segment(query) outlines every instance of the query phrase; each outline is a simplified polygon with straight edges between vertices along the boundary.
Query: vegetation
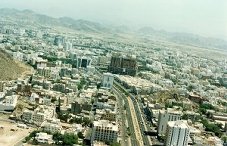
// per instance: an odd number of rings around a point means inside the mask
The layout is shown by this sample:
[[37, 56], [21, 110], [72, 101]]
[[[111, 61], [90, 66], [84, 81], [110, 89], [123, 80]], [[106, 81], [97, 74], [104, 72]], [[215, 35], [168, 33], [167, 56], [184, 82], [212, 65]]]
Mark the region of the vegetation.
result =
[[36, 136], [36, 134], [40, 132], [41, 131], [36, 130], [34, 131], [33, 131], [26, 137], [25, 138], [25, 142], [24, 140], [25, 143], [29, 141]]
[[202, 104], [201, 104], [199, 108], [199, 112], [202, 114], [207, 114], [207, 110], [215, 110], [215, 107], [212, 105], [208, 103], [204, 103]]
[[129, 137], [131, 134], [130, 129], [131, 128], [127, 127], [127, 133]]
[[109, 145], [111, 146], [121, 146], [120, 143], [116, 142], [114, 142]]
[[211, 123], [206, 119], [202, 119], [202, 123], [204, 126], [206, 131], [209, 131], [215, 133], [216, 136], [221, 137], [222, 135], [221, 129], [222, 125], [221, 124]]
[[91, 121], [89, 118], [80, 118], [74, 117], [76, 118], [73, 118], [68, 122], [73, 123], [82, 124], [84, 126], [90, 126], [92, 122]]
[[58, 117], [59, 119], [65, 122], [67, 122], [67, 121], [69, 118], [69, 114], [67, 113], [63, 113], [59, 112]]
[[85, 78], [81, 78], [79, 85], [78, 83], [77, 86], [78, 90], [80, 90], [85, 86], [87, 82], [86, 82]]
[[71, 146], [78, 143], [78, 137], [76, 135], [68, 133], [66, 133], [63, 135], [59, 133], [55, 133], [53, 136], [53, 140], [55, 141], [55, 144], [60, 145], [64, 145]]
[[78, 132], [78, 134], [77, 134], [79, 138], [83, 139], [84, 137], [82, 132]]

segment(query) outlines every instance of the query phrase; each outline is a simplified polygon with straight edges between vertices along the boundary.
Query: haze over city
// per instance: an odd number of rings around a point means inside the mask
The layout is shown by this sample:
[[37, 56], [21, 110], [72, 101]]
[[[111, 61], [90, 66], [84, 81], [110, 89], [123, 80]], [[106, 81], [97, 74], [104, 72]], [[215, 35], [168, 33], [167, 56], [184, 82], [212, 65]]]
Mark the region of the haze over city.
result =
[[163, 29], [168, 31], [177, 32], [182, 32], [193, 33], [201, 35], [207, 37], [214, 37], [223, 39], [227, 40], [227, 1], [225, 0], [174, 0], [169, 1], [167, 0], [134, 0], [136, 1], [128, 0], [56, 0], [12, 0], [1, 0], [0, 5], [1, 8], [14, 8], [23, 10], [24, 9], [30, 9], [42, 14], [45, 14], [56, 17], [61, 17], [65, 16], [74, 18], [75, 19], [83, 19], [111, 25], [125, 25], [134, 28], [149, 26], [155, 29]]
[[227, 16], [227, 0], [91, 0], [0, 0], [0, 146], [120, 146], [227, 146]]

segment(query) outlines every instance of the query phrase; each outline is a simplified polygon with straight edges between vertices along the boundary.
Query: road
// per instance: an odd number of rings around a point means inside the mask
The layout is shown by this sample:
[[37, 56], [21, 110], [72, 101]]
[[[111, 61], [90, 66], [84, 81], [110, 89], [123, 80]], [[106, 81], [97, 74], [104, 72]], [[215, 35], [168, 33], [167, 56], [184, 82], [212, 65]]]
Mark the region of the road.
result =
[[[128, 126], [130, 130], [131, 134], [130, 139], [131, 140], [130, 143], [127, 139], [127, 143], [123, 142], [124, 144], [128, 144], [127, 146], [131, 143], [132, 146], [151, 146], [152, 144], [150, 137], [143, 135], [144, 131], [148, 129], [144, 120], [142, 116], [143, 112], [142, 113], [138, 103], [135, 98], [135, 96], [131, 94], [121, 85], [116, 81], [114, 81], [114, 84], [112, 89], [115, 94], [119, 97], [123, 99], [126, 106], [126, 115], [128, 122]], [[97, 74], [101, 76], [103, 76], [102, 75], [97, 68], [96, 70]], [[121, 90], [123, 90], [128, 93], [127, 97]], [[125, 134], [122, 134], [122, 137], [124, 141]], [[124, 129], [122, 132], [124, 133]], [[123, 114], [122, 116], [124, 116]], [[122, 124], [121, 126], [123, 126]], [[123, 125], [123, 122], [122, 123]]]
[[[137, 146], [137, 142], [135, 142], [135, 138], [136, 139], [133, 125], [131, 115], [129, 108], [127, 108], [126, 107], [126, 111], [127, 115], [126, 113], [126, 118], [128, 122], [128, 126], [130, 131], [131, 133], [130, 140], [131, 141], [127, 143], [129, 143], [133, 146]], [[113, 91], [117, 96], [117, 97], [122, 99], [126, 105], [128, 107], [127, 105], [128, 103], [125, 98], [121, 98], [123, 97], [122, 93], [118, 91], [118, 89], [114, 86], [112, 90], [113, 90]], [[124, 130], [120, 132], [123, 133], [121, 132], [125, 133], [125, 131], [127, 131], [127, 126], [124, 126], [125, 129], [126, 127], [126, 130]], [[127, 122], [122, 120], [122, 126], [123, 126], [123, 122]], [[125, 119], [124, 115], [122, 115], [122, 119], [123, 118]], [[121, 140], [125, 140], [124, 138]]]
[[124, 109], [124, 101], [119, 94], [115, 91], [113, 91], [117, 94], [116, 98], [117, 96], [118, 112], [119, 114], [117, 116], [117, 120], [119, 124], [120, 132], [121, 142], [121, 146], [131, 146], [131, 142], [130, 138], [127, 134], [128, 120], [126, 117], [126, 113]]
[[126, 107], [127, 117], [130, 131], [131, 135], [131, 142], [132, 146], [141, 146], [145, 145], [143, 143], [143, 138], [142, 138], [140, 129], [137, 118], [136, 113], [134, 108], [133, 103], [131, 100], [131, 98], [129, 98], [121, 91], [115, 86], [113, 86], [113, 92], [120, 97], [124, 99]]
[[[142, 135], [142, 137], [143, 145], [147, 146], [151, 146], [152, 145], [152, 141], [151, 141], [150, 137], [143, 134], [145, 130], [146, 131], [149, 130], [149, 129], [146, 124], [145, 119], [144, 121], [142, 114], [143, 116], [143, 113], [140, 108], [139, 104], [135, 97], [136, 96], [132, 94], [127, 91], [123, 86], [118, 83], [119, 82], [114, 81], [115, 86], [114, 87], [116, 88], [121, 88], [121, 90], [123, 90], [128, 93], [128, 97], [129, 95], [131, 102], [132, 100], [132, 104], [129, 106], [132, 106], [134, 109], [136, 115], [133, 115], [137, 118], [137, 122], [139, 126], [139, 130]], [[117, 90], [120, 92], [123, 92], [119, 89]]]

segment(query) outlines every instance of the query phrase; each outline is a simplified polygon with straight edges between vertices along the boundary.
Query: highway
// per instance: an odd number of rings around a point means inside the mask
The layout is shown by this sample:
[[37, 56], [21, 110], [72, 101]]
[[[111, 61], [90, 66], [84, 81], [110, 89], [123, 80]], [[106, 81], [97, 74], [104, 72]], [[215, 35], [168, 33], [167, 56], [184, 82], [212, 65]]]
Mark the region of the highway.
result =
[[[131, 134], [130, 139], [130, 141], [126, 137], [125, 130], [126, 129], [120, 128], [124, 130], [122, 131], [121, 132], [122, 140], [126, 140], [124, 139], [125, 137], [127, 139], [126, 142], [122, 142], [122, 145], [127, 144], [129, 144], [126, 146], [130, 146], [130, 144], [133, 146], [151, 146], [152, 144], [150, 137], [144, 135], [144, 130], [145, 132], [148, 128], [142, 116], [143, 114], [143, 113], [140, 108], [138, 103], [135, 98], [135, 95], [133, 95], [126, 90], [123, 86], [116, 81], [114, 81], [114, 84], [112, 90], [118, 97], [119, 99], [124, 100], [124, 102], [126, 106], [126, 113], [128, 124], [129, 129]], [[96, 70], [97, 74], [101, 76], [103, 76], [102, 75], [97, 68]], [[122, 123], [121, 127], [123, 127], [123, 122], [127, 121], [124, 119], [122, 119]], [[128, 94], [126, 97], [125, 93], [129, 93]], [[124, 92], [122, 91], [123, 89], [124, 91]]]
[[[136, 115], [138, 122], [140, 131], [142, 135], [143, 143], [143, 145], [147, 146], [151, 146], [152, 145], [152, 141], [151, 141], [150, 137], [143, 134], [145, 130], [146, 131], [150, 129], [151, 128], [147, 127], [145, 120], [144, 121], [142, 114], [143, 116], [143, 111], [141, 111], [139, 104], [136, 99], [135, 96], [136, 95], [133, 95], [126, 90], [123, 86], [118, 83], [119, 82], [114, 81], [115, 86], [114, 87], [115, 89], [116, 87], [118, 91], [119, 92], [124, 95], [123, 97], [127, 97], [122, 93], [121, 89], [122, 91], [123, 90], [128, 93], [128, 95], [130, 98], [133, 104], [132, 103], [131, 107], [132, 105], [135, 110]], [[122, 88], [120, 89], [117, 88]]]
[[124, 109], [124, 102], [123, 98], [121, 98], [120, 94], [119, 94], [115, 91], [114, 91], [117, 96], [115, 97], [117, 97], [118, 111], [116, 111], [120, 114], [117, 115], [117, 120], [119, 124], [120, 132], [121, 142], [121, 146], [131, 146], [131, 141], [127, 134], [128, 120], [126, 117], [126, 113]]
[[[136, 137], [134, 127], [133, 125], [131, 113], [129, 108], [126, 108], [126, 114], [127, 112], [126, 117], [127, 115], [128, 126], [131, 133], [130, 140], [131, 146], [138, 146], [138, 140], [137, 142]], [[112, 89], [115, 95], [116, 94], [120, 100], [120, 98], [125, 101], [124, 102], [126, 105], [126, 107], [129, 107], [128, 103], [126, 99], [127, 98], [122, 98], [126, 96], [120, 91], [119, 90], [119, 89], [114, 86], [113, 85], [113, 89]], [[122, 123], [122, 127], [123, 126], [123, 122], [125, 122], [124, 120]], [[124, 127], [127, 129], [127, 126]], [[124, 140], [126, 139], [121, 139]], [[123, 132], [122, 130], [121, 132]]]

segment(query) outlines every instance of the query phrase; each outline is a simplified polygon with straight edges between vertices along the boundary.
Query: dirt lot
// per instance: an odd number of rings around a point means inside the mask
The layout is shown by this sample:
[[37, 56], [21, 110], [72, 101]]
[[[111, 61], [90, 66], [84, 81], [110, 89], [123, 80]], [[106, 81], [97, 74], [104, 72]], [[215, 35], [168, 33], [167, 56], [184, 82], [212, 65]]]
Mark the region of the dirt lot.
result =
[[0, 146], [14, 146], [17, 142], [21, 140], [31, 132], [32, 131], [31, 127], [30, 129], [24, 129], [17, 127], [17, 124], [15, 123], [13, 123], [5, 121], [0, 121]]

